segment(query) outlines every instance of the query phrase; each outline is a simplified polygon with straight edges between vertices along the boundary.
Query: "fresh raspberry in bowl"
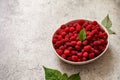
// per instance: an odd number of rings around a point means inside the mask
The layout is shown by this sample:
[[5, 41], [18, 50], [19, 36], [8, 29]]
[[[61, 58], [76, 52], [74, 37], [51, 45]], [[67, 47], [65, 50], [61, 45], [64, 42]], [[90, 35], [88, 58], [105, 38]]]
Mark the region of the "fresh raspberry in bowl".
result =
[[53, 36], [52, 40], [53, 46], [55, 50], [58, 57], [64, 61], [71, 64], [77, 64], [79, 65], [88, 63], [93, 61], [100, 57], [100, 56], [104, 54], [108, 47], [108, 34], [107, 30], [97, 23], [97, 21], [91, 21], [80, 19], [82, 20], [75, 20], [62, 25], [61, 25], [59, 29], [57, 29]]

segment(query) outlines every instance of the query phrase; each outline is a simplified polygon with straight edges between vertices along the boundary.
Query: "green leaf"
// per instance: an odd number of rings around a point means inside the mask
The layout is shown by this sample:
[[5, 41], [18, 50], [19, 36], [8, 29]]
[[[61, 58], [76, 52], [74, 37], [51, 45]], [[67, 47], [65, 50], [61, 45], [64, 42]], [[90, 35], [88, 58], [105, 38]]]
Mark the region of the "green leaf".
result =
[[102, 25], [107, 28], [110, 28], [112, 25], [112, 23], [109, 17], [109, 15], [107, 15], [102, 21]]
[[109, 17], [109, 15], [107, 15], [102, 21], [101, 23], [107, 30], [109, 34], [117, 34], [109, 28], [113, 27], [112, 26], [112, 23]]
[[86, 38], [86, 32], [84, 28], [79, 32], [78, 38], [82, 41], [84, 41]]
[[74, 74], [69, 77], [68, 80], [81, 80], [79, 74], [79, 73], [75, 74]]
[[44, 67], [43, 66], [45, 73], [45, 79], [48, 80], [60, 80], [60, 79], [62, 75], [60, 71], [48, 68]]
[[67, 80], [68, 79], [68, 75], [65, 73], [61, 76], [60, 80]]

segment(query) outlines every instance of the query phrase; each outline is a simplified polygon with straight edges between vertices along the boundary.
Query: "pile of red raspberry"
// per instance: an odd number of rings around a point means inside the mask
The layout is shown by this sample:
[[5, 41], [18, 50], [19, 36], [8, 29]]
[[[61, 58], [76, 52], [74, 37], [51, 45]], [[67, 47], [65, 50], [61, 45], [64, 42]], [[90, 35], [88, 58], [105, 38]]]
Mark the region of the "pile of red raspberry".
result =
[[[62, 25], [61, 26], [58, 30], [54, 33], [52, 41], [54, 47], [58, 55], [59, 55], [63, 58], [67, 60], [75, 62], [79, 62], [89, 60], [94, 58], [100, 54], [104, 51], [108, 42], [107, 40], [108, 36], [104, 29], [95, 21], [81, 20], [76, 20], [71, 22], [70, 22], [66, 24]], [[86, 39], [84, 41], [80, 41], [79, 37], [78, 36], [79, 33], [84, 27], [86, 34]]]

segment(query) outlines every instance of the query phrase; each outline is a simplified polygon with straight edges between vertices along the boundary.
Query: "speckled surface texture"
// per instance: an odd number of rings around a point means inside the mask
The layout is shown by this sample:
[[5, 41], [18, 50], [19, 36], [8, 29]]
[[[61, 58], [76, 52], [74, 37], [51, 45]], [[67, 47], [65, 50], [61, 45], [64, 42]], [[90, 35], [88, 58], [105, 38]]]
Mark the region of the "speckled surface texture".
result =
[[[120, 80], [120, 47], [120, 0], [0, 0], [0, 80], [45, 80], [44, 77], [44, 72], [42, 67], [43, 65], [47, 67], [57, 69], [63, 72], [65, 72], [69, 74], [69, 75], [75, 73], [80, 72], [81, 78], [83, 80]], [[75, 66], [67, 64], [58, 59], [54, 53], [54, 49], [52, 48], [51, 39], [54, 32], [60, 25], [67, 22], [71, 20], [83, 18], [85, 19], [96, 20], [99, 22], [108, 14], [110, 14], [110, 17], [113, 23], [113, 27], [112, 28], [116, 33], [116, 35], [110, 35], [110, 43], [109, 48], [105, 55], [104, 54], [101, 58], [94, 62], [86, 65], [80, 66]]]

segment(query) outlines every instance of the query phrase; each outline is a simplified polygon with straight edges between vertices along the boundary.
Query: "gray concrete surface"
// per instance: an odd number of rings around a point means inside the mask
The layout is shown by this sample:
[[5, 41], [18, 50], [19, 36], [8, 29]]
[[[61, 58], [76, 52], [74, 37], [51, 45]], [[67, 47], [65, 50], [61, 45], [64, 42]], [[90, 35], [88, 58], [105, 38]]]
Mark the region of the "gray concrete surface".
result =
[[[83, 80], [120, 80], [120, 0], [0, 0], [0, 80], [45, 80], [44, 77], [44, 72], [42, 67], [43, 65], [47, 67], [57, 69], [63, 72], [65, 72], [69, 74], [69, 75], [75, 73], [80, 72], [81, 78]], [[62, 24], [67, 22], [71, 20], [83, 18], [85, 19], [96, 20], [99, 22], [104, 18], [108, 13], [113, 23], [113, 27], [112, 28], [116, 33], [116, 35], [110, 35], [110, 45], [108, 50], [105, 55], [104, 54], [101, 58], [94, 62], [86, 65], [80, 66], [75, 66], [67, 64], [58, 59], [54, 53], [54, 49], [52, 48], [51, 39], [52, 36], [54, 31]]]

